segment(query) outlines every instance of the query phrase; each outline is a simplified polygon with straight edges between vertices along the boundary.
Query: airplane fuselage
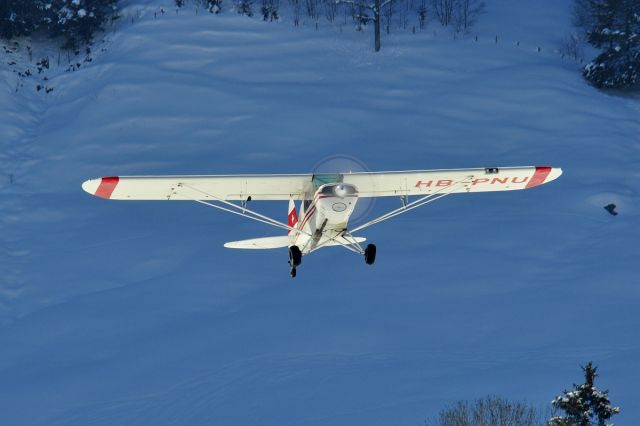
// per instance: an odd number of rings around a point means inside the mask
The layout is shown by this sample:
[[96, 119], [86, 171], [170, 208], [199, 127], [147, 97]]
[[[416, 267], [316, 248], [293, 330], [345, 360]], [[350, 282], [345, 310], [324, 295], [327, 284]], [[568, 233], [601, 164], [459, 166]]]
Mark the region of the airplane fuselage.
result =
[[297, 227], [311, 235], [297, 233], [291, 237], [291, 244], [299, 247], [303, 255], [307, 254], [317, 248], [330, 243], [332, 239], [342, 234], [347, 228], [348, 221], [356, 206], [358, 199], [358, 192], [354, 185], [342, 183], [324, 184], [313, 194], [313, 198], [304, 202], [300, 213], [301, 217]]

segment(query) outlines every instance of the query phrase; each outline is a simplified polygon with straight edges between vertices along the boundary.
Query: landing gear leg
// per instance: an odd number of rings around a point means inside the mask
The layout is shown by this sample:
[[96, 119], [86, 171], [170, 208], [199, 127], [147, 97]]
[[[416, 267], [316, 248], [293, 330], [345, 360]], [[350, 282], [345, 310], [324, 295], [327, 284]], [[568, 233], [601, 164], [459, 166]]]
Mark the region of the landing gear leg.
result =
[[364, 252], [365, 261], [367, 265], [373, 265], [375, 261], [376, 257], [376, 246], [373, 244], [368, 244]]

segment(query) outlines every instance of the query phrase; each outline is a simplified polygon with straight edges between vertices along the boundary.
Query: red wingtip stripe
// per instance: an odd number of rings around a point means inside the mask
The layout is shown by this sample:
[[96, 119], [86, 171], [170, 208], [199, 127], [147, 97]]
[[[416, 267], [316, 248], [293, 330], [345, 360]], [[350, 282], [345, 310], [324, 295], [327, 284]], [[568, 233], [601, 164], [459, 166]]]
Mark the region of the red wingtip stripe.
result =
[[103, 177], [99, 186], [94, 195], [102, 198], [109, 199], [116, 187], [119, 181], [119, 177]]
[[537, 166], [533, 176], [528, 183], [525, 188], [527, 189], [533, 187], [543, 184], [553, 168], [546, 166]]

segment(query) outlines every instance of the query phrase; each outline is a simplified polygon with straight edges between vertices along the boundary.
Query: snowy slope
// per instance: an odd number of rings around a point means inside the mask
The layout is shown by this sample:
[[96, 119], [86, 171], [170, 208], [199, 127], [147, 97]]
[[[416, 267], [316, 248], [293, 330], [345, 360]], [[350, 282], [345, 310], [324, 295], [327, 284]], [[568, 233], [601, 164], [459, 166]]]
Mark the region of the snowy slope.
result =
[[[16, 92], [14, 75], [4, 67], [0, 79], [2, 166], [14, 177], [1, 182], [0, 257], [0, 408], [6, 425], [100, 424], [420, 424], [450, 402], [495, 394], [542, 406], [580, 377], [579, 365], [591, 360], [600, 366], [600, 384], [623, 409], [616, 422], [623, 426], [640, 423], [640, 404], [635, 394], [640, 324], [637, 254], [640, 174], [640, 104], [637, 99], [606, 95], [584, 84], [574, 63], [553, 52], [567, 28], [568, 14], [546, 0], [524, 14], [520, 3], [492, 0], [478, 27], [478, 38], [455, 38], [432, 23], [427, 31], [386, 36], [380, 54], [371, 52], [371, 36], [326, 26], [294, 28], [289, 21], [269, 24], [228, 13], [217, 17], [187, 9], [153, 17], [160, 5], [152, 1], [130, 5], [117, 31], [109, 36], [92, 63], [74, 72], [50, 71], [52, 93], [35, 92], [30, 85]], [[340, 248], [322, 250], [305, 259], [295, 282], [289, 278], [285, 251], [243, 252], [223, 249], [225, 241], [279, 233], [191, 203], [118, 203], [91, 198], [79, 188], [83, 180], [103, 175], [309, 172], [321, 160], [338, 153], [354, 157], [376, 170], [551, 164], [564, 168], [564, 175], [552, 184], [527, 191], [449, 197], [425, 209], [371, 229], [365, 236], [378, 244], [379, 256], [374, 268]], [[260, 210], [285, 220], [286, 204], [268, 202]], [[601, 206], [616, 202], [620, 216], [609, 216]], [[376, 212], [399, 204], [395, 199], [375, 203]]]

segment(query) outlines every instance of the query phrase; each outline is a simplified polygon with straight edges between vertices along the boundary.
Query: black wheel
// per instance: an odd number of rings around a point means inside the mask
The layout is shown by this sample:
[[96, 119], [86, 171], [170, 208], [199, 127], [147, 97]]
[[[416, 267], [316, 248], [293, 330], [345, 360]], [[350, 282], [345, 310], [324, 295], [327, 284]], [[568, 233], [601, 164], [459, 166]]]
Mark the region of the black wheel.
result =
[[374, 244], [370, 244], [366, 247], [364, 255], [366, 264], [370, 265], [374, 264], [376, 256], [376, 247]]
[[291, 277], [294, 278], [296, 277], [296, 272], [297, 274], [296, 268], [291, 268], [290, 273]]
[[289, 261], [290, 265], [294, 268], [300, 265], [301, 263], [302, 258], [302, 254], [300, 250], [297, 246], [292, 246], [290, 247], [289, 248]]

